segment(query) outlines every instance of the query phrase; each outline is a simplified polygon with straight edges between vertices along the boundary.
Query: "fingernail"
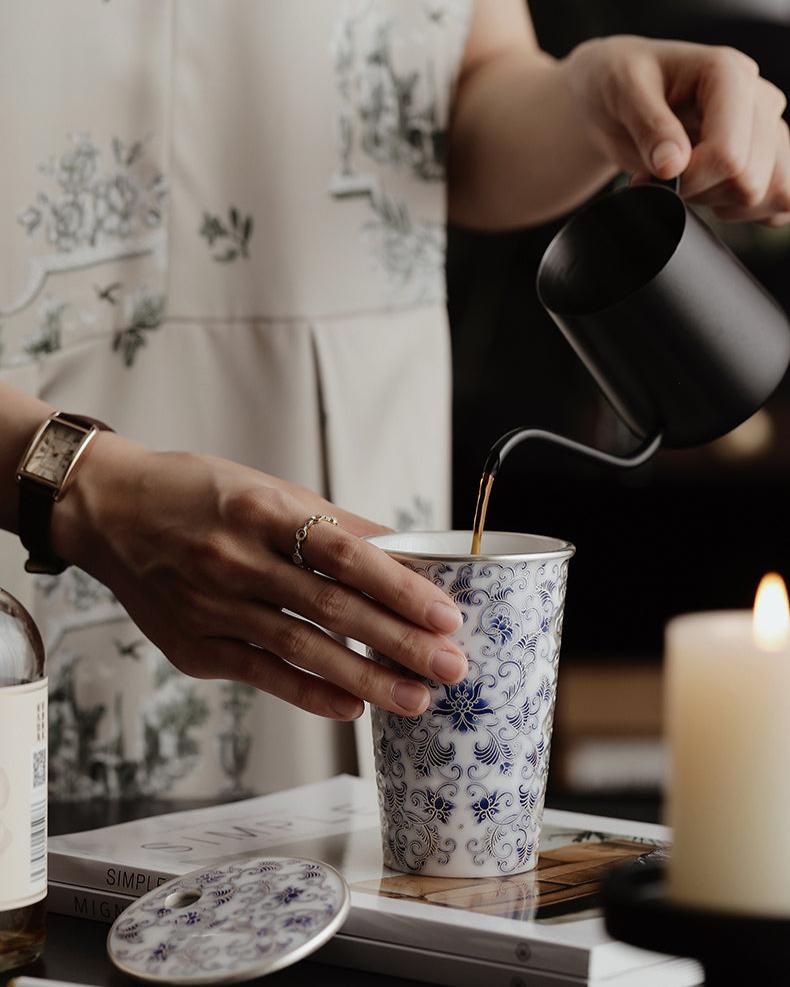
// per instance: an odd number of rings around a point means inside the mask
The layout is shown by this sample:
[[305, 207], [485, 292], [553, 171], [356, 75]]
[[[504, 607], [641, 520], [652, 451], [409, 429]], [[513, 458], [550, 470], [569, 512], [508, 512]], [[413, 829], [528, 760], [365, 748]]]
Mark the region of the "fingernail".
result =
[[334, 712], [344, 719], [356, 719], [361, 715], [364, 709], [364, 705], [360, 700], [348, 695], [340, 695], [333, 698], [332, 705]]
[[450, 604], [437, 601], [430, 606], [427, 613], [427, 617], [428, 621], [434, 629], [443, 633], [450, 633], [458, 629], [462, 622], [462, 617], [460, 611]]
[[665, 140], [656, 145], [651, 154], [651, 163], [654, 170], [660, 170], [669, 164], [675, 159], [680, 159], [683, 153], [682, 148], [675, 141], [669, 140]]
[[468, 664], [465, 658], [454, 652], [441, 650], [434, 654], [431, 667], [434, 678], [450, 683], [459, 681], [465, 676], [468, 670]]
[[409, 713], [414, 714], [420, 712], [426, 705], [426, 699], [429, 699], [427, 689], [415, 682], [404, 680], [397, 683], [394, 687], [392, 693], [394, 702], [404, 710]]

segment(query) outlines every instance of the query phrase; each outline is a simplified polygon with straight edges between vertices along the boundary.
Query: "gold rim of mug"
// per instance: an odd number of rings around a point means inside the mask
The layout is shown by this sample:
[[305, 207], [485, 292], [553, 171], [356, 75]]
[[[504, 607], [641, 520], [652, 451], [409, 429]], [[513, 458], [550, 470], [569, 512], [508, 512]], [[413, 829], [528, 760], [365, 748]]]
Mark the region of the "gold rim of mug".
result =
[[417, 560], [455, 562], [491, 562], [514, 561], [532, 561], [571, 558], [577, 549], [569, 541], [549, 536], [520, 532], [486, 531], [483, 536], [500, 536], [518, 538], [538, 538], [544, 541], [554, 543], [557, 547], [549, 550], [518, 553], [494, 554], [458, 554], [390, 548], [377, 544], [379, 540], [384, 540], [396, 537], [443, 535], [454, 534], [468, 536], [470, 543], [473, 532], [458, 530], [435, 530], [429, 531], [395, 532], [390, 534], [365, 536], [364, 540], [376, 545], [393, 557]]

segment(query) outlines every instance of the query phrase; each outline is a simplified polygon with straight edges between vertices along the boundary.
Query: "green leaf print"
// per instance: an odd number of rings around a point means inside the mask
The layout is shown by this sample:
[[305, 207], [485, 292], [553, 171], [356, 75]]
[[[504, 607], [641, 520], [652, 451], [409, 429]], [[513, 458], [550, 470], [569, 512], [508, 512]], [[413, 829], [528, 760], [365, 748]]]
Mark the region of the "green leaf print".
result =
[[163, 295], [153, 295], [142, 293], [134, 301], [128, 324], [114, 334], [112, 347], [114, 352], [119, 352], [126, 367], [131, 368], [134, 364], [138, 352], [146, 343], [146, 333], [158, 328], [163, 319], [165, 304], [165, 299]]
[[239, 209], [235, 206], [231, 206], [228, 211], [227, 224], [217, 216], [204, 211], [202, 224], [198, 234], [207, 240], [208, 245], [211, 249], [219, 241], [227, 241], [218, 244], [219, 250], [211, 255], [214, 260], [221, 263], [229, 263], [240, 257], [249, 258], [249, 244], [252, 236], [254, 225], [253, 217], [249, 215], [243, 218]]
[[213, 246], [215, 240], [227, 236], [228, 232], [218, 218], [207, 213], [204, 213], [203, 224], [200, 230], [200, 235], [207, 239], [209, 246]]
[[25, 352], [30, 356], [37, 357], [53, 353], [60, 349], [62, 344], [62, 318], [63, 312], [66, 307], [66, 303], [54, 303], [50, 300], [46, 300], [41, 309], [41, 321], [37, 333], [29, 339], [24, 347]]

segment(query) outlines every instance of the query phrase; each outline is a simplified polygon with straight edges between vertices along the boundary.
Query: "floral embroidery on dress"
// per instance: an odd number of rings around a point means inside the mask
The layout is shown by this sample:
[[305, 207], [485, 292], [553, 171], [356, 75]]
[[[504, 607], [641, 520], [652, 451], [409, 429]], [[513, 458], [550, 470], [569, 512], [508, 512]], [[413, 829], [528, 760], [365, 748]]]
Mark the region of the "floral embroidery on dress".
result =
[[379, 0], [347, 4], [347, 12], [338, 25], [333, 43], [334, 66], [337, 90], [342, 102], [338, 120], [340, 175], [352, 180], [357, 172], [355, 149], [376, 163], [406, 167], [416, 177], [427, 181], [443, 179], [447, 120], [440, 107], [438, 94], [445, 86], [445, 80], [440, 79], [433, 55], [434, 47], [425, 43], [433, 26], [445, 31], [444, 19], [453, 5], [443, 2], [420, 6], [416, 12], [416, 44], [405, 46], [398, 36], [398, 12]]
[[[357, 122], [360, 127], [360, 145], [373, 160], [385, 163], [408, 165], [418, 177], [429, 180], [443, 177], [445, 133], [438, 120], [438, 110], [435, 100], [435, 81], [430, 61], [426, 67], [426, 83], [421, 84], [420, 71], [398, 72], [393, 53], [392, 22], [384, 22], [376, 28], [372, 46], [365, 54], [365, 69], [352, 79], [350, 88], [357, 90]], [[353, 56], [339, 59], [338, 71], [353, 69]], [[346, 39], [353, 45], [353, 35], [349, 34]], [[429, 90], [420, 98], [420, 88]]]
[[113, 644], [119, 658], [128, 658], [138, 662], [142, 659], [141, 651], [147, 643], [145, 638], [139, 637], [136, 640], [126, 643], [118, 638], [113, 638]]
[[122, 282], [115, 281], [102, 288], [100, 285], [94, 285], [94, 289], [96, 294], [97, 300], [106, 302], [113, 306], [117, 304], [117, 299], [116, 294], [123, 286]]
[[434, 293], [436, 278], [443, 273], [446, 235], [444, 226], [438, 223], [414, 223], [404, 202], [397, 202], [383, 193], [371, 193], [370, 200], [375, 217], [364, 224], [363, 233], [370, 244], [373, 255], [380, 268], [386, 273], [396, 288], [411, 288], [412, 301], [421, 301], [430, 298]]
[[204, 212], [203, 222], [199, 234], [206, 239], [211, 249], [217, 241], [222, 241], [221, 245], [223, 249], [218, 253], [212, 253], [213, 259], [218, 262], [228, 263], [240, 257], [249, 258], [249, 243], [251, 239], [254, 227], [253, 216], [248, 214], [244, 218], [236, 207], [231, 206], [228, 212], [228, 220], [227, 224], [222, 221], [219, 216]]
[[330, 184], [330, 193], [337, 199], [366, 196], [374, 216], [363, 224], [362, 234], [369, 240], [377, 263], [406, 302], [424, 301], [442, 297], [445, 236], [443, 223], [425, 221], [409, 213], [404, 196], [393, 191], [406, 181], [433, 182], [444, 181], [450, 82], [441, 54], [458, 49], [448, 60], [456, 68], [464, 42], [470, 5], [466, 0], [427, 0], [404, 11], [399, 5], [383, 0], [350, 0], [338, 23], [332, 45], [336, 86], [339, 102], [337, 121], [337, 167]]
[[62, 346], [63, 329], [62, 318], [67, 303], [54, 301], [50, 298], [45, 298], [40, 308], [40, 322], [36, 333], [28, 338], [23, 350], [30, 356], [39, 357], [58, 351]]
[[113, 351], [121, 354], [125, 368], [130, 368], [134, 365], [138, 352], [146, 343], [146, 334], [160, 327], [164, 315], [166, 299], [163, 294], [152, 294], [144, 289], [140, 289], [124, 299], [125, 307], [128, 314], [123, 327], [115, 332], [112, 345]]
[[128, 145], [114, 137], [111, 143], [111, 161], [105, 165], [102, 153], [89, 133], [78, 132], [69, 135], [70, 148], [41, 165], [40, 172], [56, 185], [56, 191], [38, 193], [35, 202], [18, 215], [18, 220], [31, 236], [42, 230], [48, 242], [61, 252], [69, 252], [81, 246], [94, 246], [102, 240], [130, 238], [161, 224], [166, 188], [163, 175], [146, 164], [144, 141], [136, 141]]

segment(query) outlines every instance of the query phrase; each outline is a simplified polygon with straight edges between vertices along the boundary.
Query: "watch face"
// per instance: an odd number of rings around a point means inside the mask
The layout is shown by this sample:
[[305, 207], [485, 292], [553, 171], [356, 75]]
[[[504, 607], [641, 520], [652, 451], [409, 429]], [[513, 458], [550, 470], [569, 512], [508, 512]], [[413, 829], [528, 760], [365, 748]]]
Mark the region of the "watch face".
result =
[[49, 424], [30, 455], [25, 465], [25, 470], [53, 484], [60, 485], [71, 463], [75, 453], [85, 438], [85, 432], [79, 431], [68, 425], [53, 420]]

